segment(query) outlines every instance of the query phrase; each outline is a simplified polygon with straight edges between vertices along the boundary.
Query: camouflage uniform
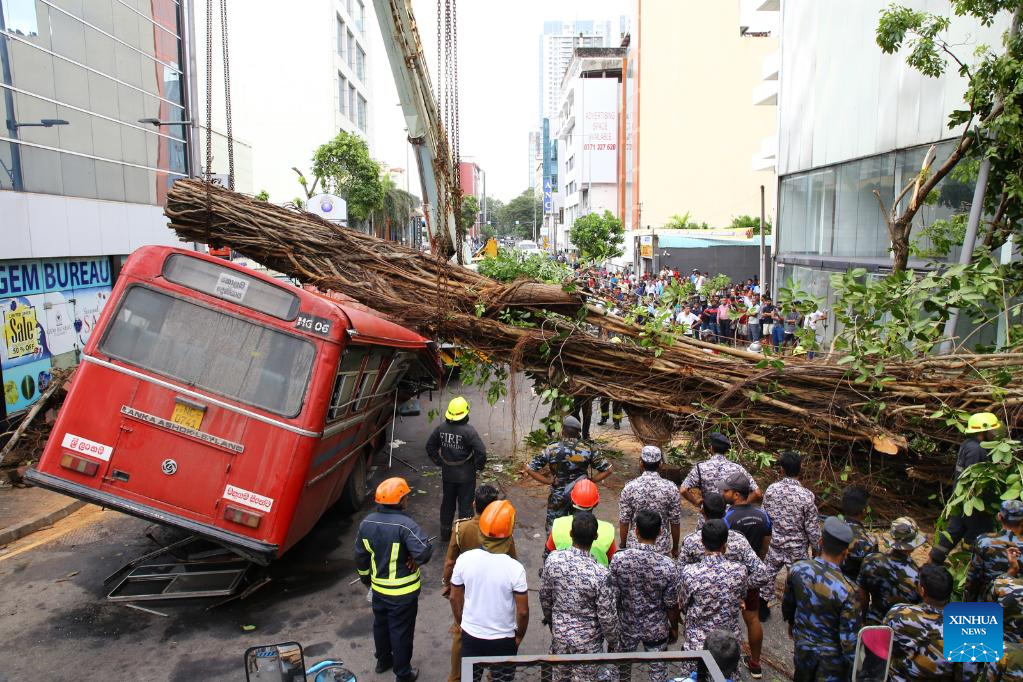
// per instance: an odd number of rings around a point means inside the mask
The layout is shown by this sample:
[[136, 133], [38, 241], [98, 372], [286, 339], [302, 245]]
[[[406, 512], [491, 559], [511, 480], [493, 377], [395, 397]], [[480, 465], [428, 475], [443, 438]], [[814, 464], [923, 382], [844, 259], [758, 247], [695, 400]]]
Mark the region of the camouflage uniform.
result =
[[893, 628], [893, 643], [889, 681], [894, 682], [911, 682], [919, 680], [933, 680], [937, 682], [951, 682], [957, 678], [954, 674], [955, 666], [943, 657], [942, 610], [926, 603], [914, 604], [898, 604], [890, 610], [882, 623]]
[[897, 604], [915, 604], [920, 602], [917, 586], [919, 568], [909, 554], [893, 551], [889, 553], [873, 553], [864, 560], [859, 573], [859, 585], [870, 597], [866, 625], [880, 625], [891, 608]]
[[612, 464], [597, 451], [592, 449], [586, 442], [576, 439], [566, 439], [549, 445], [532, 459], [528, 465], [531, 470], [538, 472], [548, 465], [554, 479], [548, 499], [546, 522], [546, 529], [548, 533], [555, 518], [571, 514], [571, 502], [564, 493], [566, 487], [575, 480], [588, 475], [590, 467], [599, 472], [607, 471]]
[[809, 549], [819, 547], [821, 536], [820, 521], [813, 493], [801, 485], [797, 479], [786, 477], [768, 487], [765, 493], [762, 507], [772, 520], [773, 530], [768, 553], [764, 561], [770, 578], [760, 590], [760, 597], [768, 603], [775, 597], [775, 580], [781, 569], [807, 557]]
[[1023, 538], [1004, 528], [1002, 531], [984, 534], [978, 537], [973, 548], [973, 557], [968, 570], [963, 597], [964, 601], [983, 601], [988, 599], [990, 586], [994, 579], [1007, 571], [1008, 563], [1005, 550], [1013, 544], [1023, 550]]
[[714, 454], [709, 458], [695, 465], [690, 471], [682, 483], [683, 488], [699, 489], [704, 496], [710, 493], [720, 493], [719, 484], [725, 481], [731, 473], [740, 472], [749, 480], [751, 493], [759, 490], [758, 485], [746, 469], [739, 464], [731, 461], [721, 454]]
[[1023, 682], [1023, 644], [1013, 643], [1005, 643], [1002, 660], [987, 664], [986, 676], [986, 682]]
[[672, 547], [671, 524], [679, 524], [681, 517], [681, 506], [679, 490], [674, 483], [663, 478], [657, 472], [645, 471], [638, 477], [628, 482], [621, 492], [619, 502], [620, 515], [619, 522], [631, 524], [626, 547], [632, 548], [638, 545], [635, 528], [635, 513], [644, 508], [652, 510], [660, 516], [662, 526], [655, 544], [656, 550], [666, 555], [671, 553]]
[[658, 552], [654, 545], [638, 544], [627, 549], [616, 552], [609, 567], [618, 597], [618, 609], [620, 624], [620, 640], [616, 650], [622, 652], [636, 651], [641, 643], [647, 651], [666, 651], [669, 632], [667, 611], [678, 607], [678, 592], [679, 570], [674, 561]]
[[858, 581], [859, 572], [864, 559], [868, 555], [879, 551], [877, 542], [873, 535], [858, 521], [846, 518], [844, 519], [853, 531], [853, 540], [850, 544], [848, 556], [842, 565], [842, 571], [854, 583]]
[[[603, 642], [607, 639], [610, 649], [617, 645], [619, 624], [617, 610], [617, 595], [609, 570], [596, 562], [591, 555], [574, 547], [568, 549], [552, 552], [545, 562], [539, 596], [544, 617], [551, 625], [552, 637], [551, 654], [598, 653], [603, 650]], [[570, 679], [574, 682], [587, 682], [597, 679], [597, 666], [574, 666], [570, 669], [563, 668], [555, 672], [555, 680]]]
[[[727, 560], [737, 563], [745, 567], [747, 571], [747, 579], [750, 589], [761, 587], [769, 578], [765, 565], [755, 553], [745, 537], [736, 531], [729, 530], [724, 555]], [[681, 543], [678, 560], [680, 567], [700, 563], [704, 556], [706, 551], [702, 541], [701, 532], [697, 531], [686, 536]]]
[[1000, 603], [1003, 608], [1003, 634], [1005, 642], [1002, 660], [987, 664], [986, 675], [987, 682], [1016, 682], [1023, 681], [1023, 577], [1012, 578], [1006, 574], [997, 578], [992, 584], [991, 593], [993, 600]]
[[685, 622], [682, 650], [702, 650], [707, 633], [711, 630], [718, 629], [734, 633], [737, 642], [741, 648], [742, 639], [740, 631], [740, 603], [748, 588], [748, 574], [745, 567], [727, 559], [722, 554], [709, 554], [704, 556], [700, 563], [685, 565], [681, 570], [679, 597], [680, 611], [684, 614]]
[[855, 587], [842, 573], [837, 565], [819, 557], [812, 559], [799, 561], [792, 565], [786, 584], [782, 605], [783, 618], [790, 624], [794, 645], [794, 666], [797, 680], [816, 680], [822, 682], [845, 682], [851, 673], [861, 615], [861, 607], [858, 593]]

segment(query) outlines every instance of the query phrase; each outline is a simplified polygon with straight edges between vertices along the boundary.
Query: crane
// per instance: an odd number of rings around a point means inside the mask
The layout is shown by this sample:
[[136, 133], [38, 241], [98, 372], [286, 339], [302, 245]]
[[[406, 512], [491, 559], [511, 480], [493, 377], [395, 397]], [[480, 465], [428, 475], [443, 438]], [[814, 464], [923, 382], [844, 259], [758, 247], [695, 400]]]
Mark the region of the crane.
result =
[[[457, 151], [452, 148], [431, 83], [426, 61], [412, 7], [412, 0], [373, 0], [385, 47], [408, 130], [409, 141], [413, 146], [422, 186], [424, 209], [432, 247], [435, 253], [463, 264], [470, 263], [469, 246], [459, 227], [461, 196], [459, 183]], [[455, 104], [457, 118], [457, 98]]]

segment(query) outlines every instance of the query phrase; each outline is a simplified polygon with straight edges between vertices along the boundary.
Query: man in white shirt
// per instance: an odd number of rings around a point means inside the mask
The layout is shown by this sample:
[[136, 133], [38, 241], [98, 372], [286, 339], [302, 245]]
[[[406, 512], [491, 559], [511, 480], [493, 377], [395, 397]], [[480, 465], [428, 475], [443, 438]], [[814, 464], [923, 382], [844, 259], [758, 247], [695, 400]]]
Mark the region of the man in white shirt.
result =
[[698, 328], [701, 319], [693, 313], [690, 306], [684, 305], [681, 310], [676, 316], [676, 324], [683, 326], [683, 333], [688, 336], [694, 336], [694, 330]]
[[[461, 554], [457, 559], [452, 576], [450, 601], [455, 621], [461, 628], [463, 658], [482, 656], [515, 656], [526, 632], [529, 620], [528, 592], [525, 570], [521, 563], [506, 554], [496, 554], [488, 551], [488, 545], [511, 536], [514, 524], [515, 508], [506, 500], [498, 500], [489, 504], [480, 517], [479, 526], [484, 538], [483, 547]], [[495, 665], [491, 671], [495, 682], [514, 679], [514, 670]], [[482, 678], [483, 666], [473, 672], [474, 682]]]

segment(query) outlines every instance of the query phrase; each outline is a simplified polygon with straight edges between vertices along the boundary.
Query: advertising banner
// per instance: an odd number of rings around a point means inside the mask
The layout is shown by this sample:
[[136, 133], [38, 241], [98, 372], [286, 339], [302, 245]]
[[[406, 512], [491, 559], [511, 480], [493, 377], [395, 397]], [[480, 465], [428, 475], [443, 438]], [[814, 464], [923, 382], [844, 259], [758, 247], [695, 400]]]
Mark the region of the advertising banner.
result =
[[652, 236], [640, 236], [640, 256], [644, 258], [653, 258], [653, 240]]

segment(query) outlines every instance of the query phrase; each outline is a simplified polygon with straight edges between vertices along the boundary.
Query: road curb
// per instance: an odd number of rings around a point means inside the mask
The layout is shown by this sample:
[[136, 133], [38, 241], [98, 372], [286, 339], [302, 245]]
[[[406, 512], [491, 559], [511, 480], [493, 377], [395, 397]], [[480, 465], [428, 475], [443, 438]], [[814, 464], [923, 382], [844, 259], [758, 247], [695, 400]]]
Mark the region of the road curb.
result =
[[0, 546], [6, 545], [54, 523], [66, 517], [86, 505], [85, 501], [70, 499], [64, 506], [49, 513], [0, 530]]

